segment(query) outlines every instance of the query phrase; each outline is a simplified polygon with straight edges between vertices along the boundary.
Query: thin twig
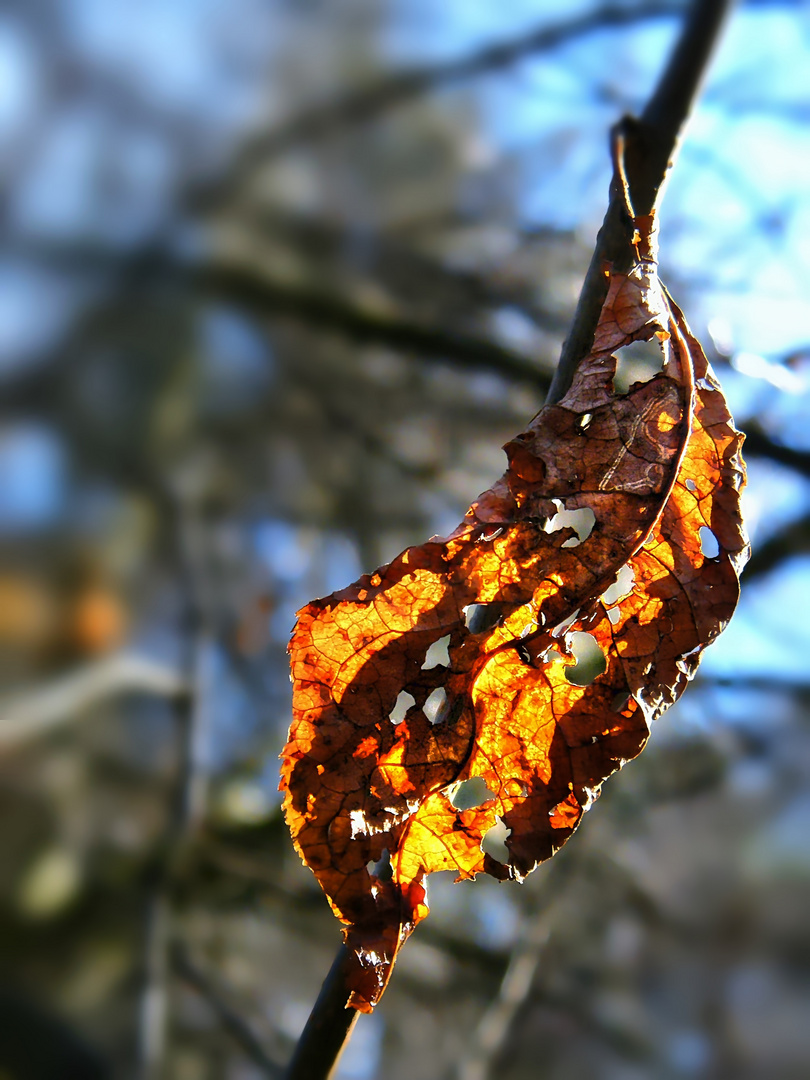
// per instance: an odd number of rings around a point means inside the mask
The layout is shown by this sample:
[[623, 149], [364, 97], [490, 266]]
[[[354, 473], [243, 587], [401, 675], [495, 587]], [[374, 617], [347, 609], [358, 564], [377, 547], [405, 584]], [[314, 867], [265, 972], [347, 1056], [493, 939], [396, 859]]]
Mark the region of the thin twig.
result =
[[695, 101], [722, 24], [734, 0], [695, 0], [668, 64], [640, 118], [625, 117], [613, 130], [613, 146], [621, 140], [620, 167], [615, 169], [610, 191], [610, 202], [581, 292], [570, 333], [564, 345], [549, 393], [549, 401], [559, 401], [571, 385], [577, 368], [590, 349], [609, 284], [605, 269], [608, 264], [619, 270], [626, 269], [634, 255], [632, 240], [636, 225], [628, 212], [628, 201], [636, 217], [648, 216], [656, 210], [685, 125]]
[[348, 996], [346, 973], [349, 960], [349, 950], [342, 944], [324, 983], [299, 1040], [285, 1076], [285, 1080], [328, 1080], [337, 1064], [341, 1053], [359, 1016], [359, 1011], [346, 1007]]

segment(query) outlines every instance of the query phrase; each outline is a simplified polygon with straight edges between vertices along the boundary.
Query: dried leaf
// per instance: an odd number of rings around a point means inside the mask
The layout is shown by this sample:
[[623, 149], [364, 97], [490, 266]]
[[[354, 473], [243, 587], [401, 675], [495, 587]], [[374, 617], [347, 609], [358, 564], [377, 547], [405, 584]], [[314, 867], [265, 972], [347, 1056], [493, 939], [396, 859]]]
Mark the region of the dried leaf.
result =
[[[317, 877], [342, 922], [353, 959], [350, 1005], [366, 1012], [380, 999], [401, 944], [427, 912], [425, 874], [453, 868], [462, 880], [480, 873], [520, 880], [567, 841], [607, 777], [644, 748], [651, 722], [676, 700], [694, 673], [702, 651], [726, 625], [737, 601], [739, 572], [748, 554], [737, 501], [744, 478], [741, 441], [699, 345], [658, 281], [653, 261], [642, 261], [627, 275], [613, 275], [592, 348], [565, 399], [547, 407], [505, 448], [510, 465], [501, 480], [478, 498], [455, 533], [408, 549], [387, 566], [301, 611], [290, 643], [294, 716], [282, 769], [286, 817], [298, 851]], [[614, 392], [615, 352], [628, 343], [659, 338], [664, 354], [663, 371], [621, 396]], [[506, 862], [484, 838], [499, 819], [508, 830]], [[598, 661], [589, 674], [575, 656], [587, 644]], [[719, 550], [713, 558], [703, 552], [701, 530], [710, 529]]]

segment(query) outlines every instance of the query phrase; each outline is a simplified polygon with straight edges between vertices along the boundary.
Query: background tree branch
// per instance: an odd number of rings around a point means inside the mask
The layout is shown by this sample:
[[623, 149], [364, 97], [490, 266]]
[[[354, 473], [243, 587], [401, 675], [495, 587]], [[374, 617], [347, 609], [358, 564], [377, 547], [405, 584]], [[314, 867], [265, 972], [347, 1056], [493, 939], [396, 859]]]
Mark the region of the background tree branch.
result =
[[216, 181], [191, 192], [190, 203], [198, 208], [210, 206], [237, 187], [259, 167], [273, 157], [309, 140], [320, 138], [345, 126], [365, 122], [432, 89], [510, 67], [522, 58], [548, 50], [581, 36], [603, 29], [675, 16], [684, 10], [682, 0], [652, 0], [632, 7], [622, 4], [609, 4], [551, 26], [543, 25], [527, 34], [482, 48], [458, 59], [405, 71], [327, 104], [315, 106], [276, 128], [247, 141], [224, 176]]

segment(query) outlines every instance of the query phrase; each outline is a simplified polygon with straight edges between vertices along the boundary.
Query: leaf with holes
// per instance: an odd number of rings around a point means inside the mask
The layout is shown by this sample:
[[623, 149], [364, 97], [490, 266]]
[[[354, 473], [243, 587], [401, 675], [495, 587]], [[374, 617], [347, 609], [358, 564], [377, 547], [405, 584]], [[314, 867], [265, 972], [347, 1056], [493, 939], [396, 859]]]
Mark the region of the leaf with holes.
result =
[[[741, 441], [701, 349], [657, 279], [654, 261], [641, 259], [630, 274], [613, 274], [592, 348], [564, 399], [542, 409], [526, 430], [508, 444], [505, 476], [476, 500], [452, 536], [409, 548], [387, 566], [301, 611], [290, 643], [294, 717], [281, 769], [286, 818], [297, 849], [324, 889], [345, 930], [352, 961], [350, 1006], [367, 1012], [380, 998], [401, 944], [427, 912], [425, 876], [452, 868], [462, 880], [480, 873], [520, 880], [567, 841], [607, 777], [643, 749], [651, 722], [675, 701], [694, 674], [702, 651], [724, 628], [737, 602], [739, 572], [749, 552], [738, 508], [744, 476]], [[616, 386], [618, 350], [638, 341], [658, 344], [664, 365], [652, 378]]]

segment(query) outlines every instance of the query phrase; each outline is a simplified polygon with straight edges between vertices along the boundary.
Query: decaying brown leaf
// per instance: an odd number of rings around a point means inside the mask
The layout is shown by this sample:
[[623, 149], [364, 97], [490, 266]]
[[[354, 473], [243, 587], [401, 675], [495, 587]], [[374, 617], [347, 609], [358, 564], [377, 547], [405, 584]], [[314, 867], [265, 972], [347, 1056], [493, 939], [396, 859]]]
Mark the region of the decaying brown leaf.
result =
[[[453, 868], [462, 880], [483, 873], [520, 880], [567, 841], [607, 777], [642, 750], [652, 721], [676, 700], [695, 671], [702, 651], [726, 625], [738, 597], [738, 575], [748, 551], [739, 512], [739, 492], [744, 480], [741, 441], [701, 349], [658, 281], [653, 259], [640, 259], [630, 274], [613, 274], [591, 353], [562, 402], [547, 406], [505, 449], [510, 465], [502, 478], [473, 504], [461, 525], [448, 539], [433, 538], [331, 597], [314, 601], [301, 611], [290, 644], [294, 718], [282, 763], [286, 815], [296, 846], [342, 921], [354, 962], [349, 1005], [366, 1012], [379, 1000], [402, 942], [427, 913], [425, 874]], [[665, 356], [662, 371], [622, 396], [614, 392], [615, 352], [630, 342], [658, 338]], [[574, 655], [589, 636], [602, 653], [596, 678], [584, 677]], [[504, 862], [482, 849], [482, 840], [499, 818], [509, 831]], [[472, 777], [483, 800], [469, 798]]]

